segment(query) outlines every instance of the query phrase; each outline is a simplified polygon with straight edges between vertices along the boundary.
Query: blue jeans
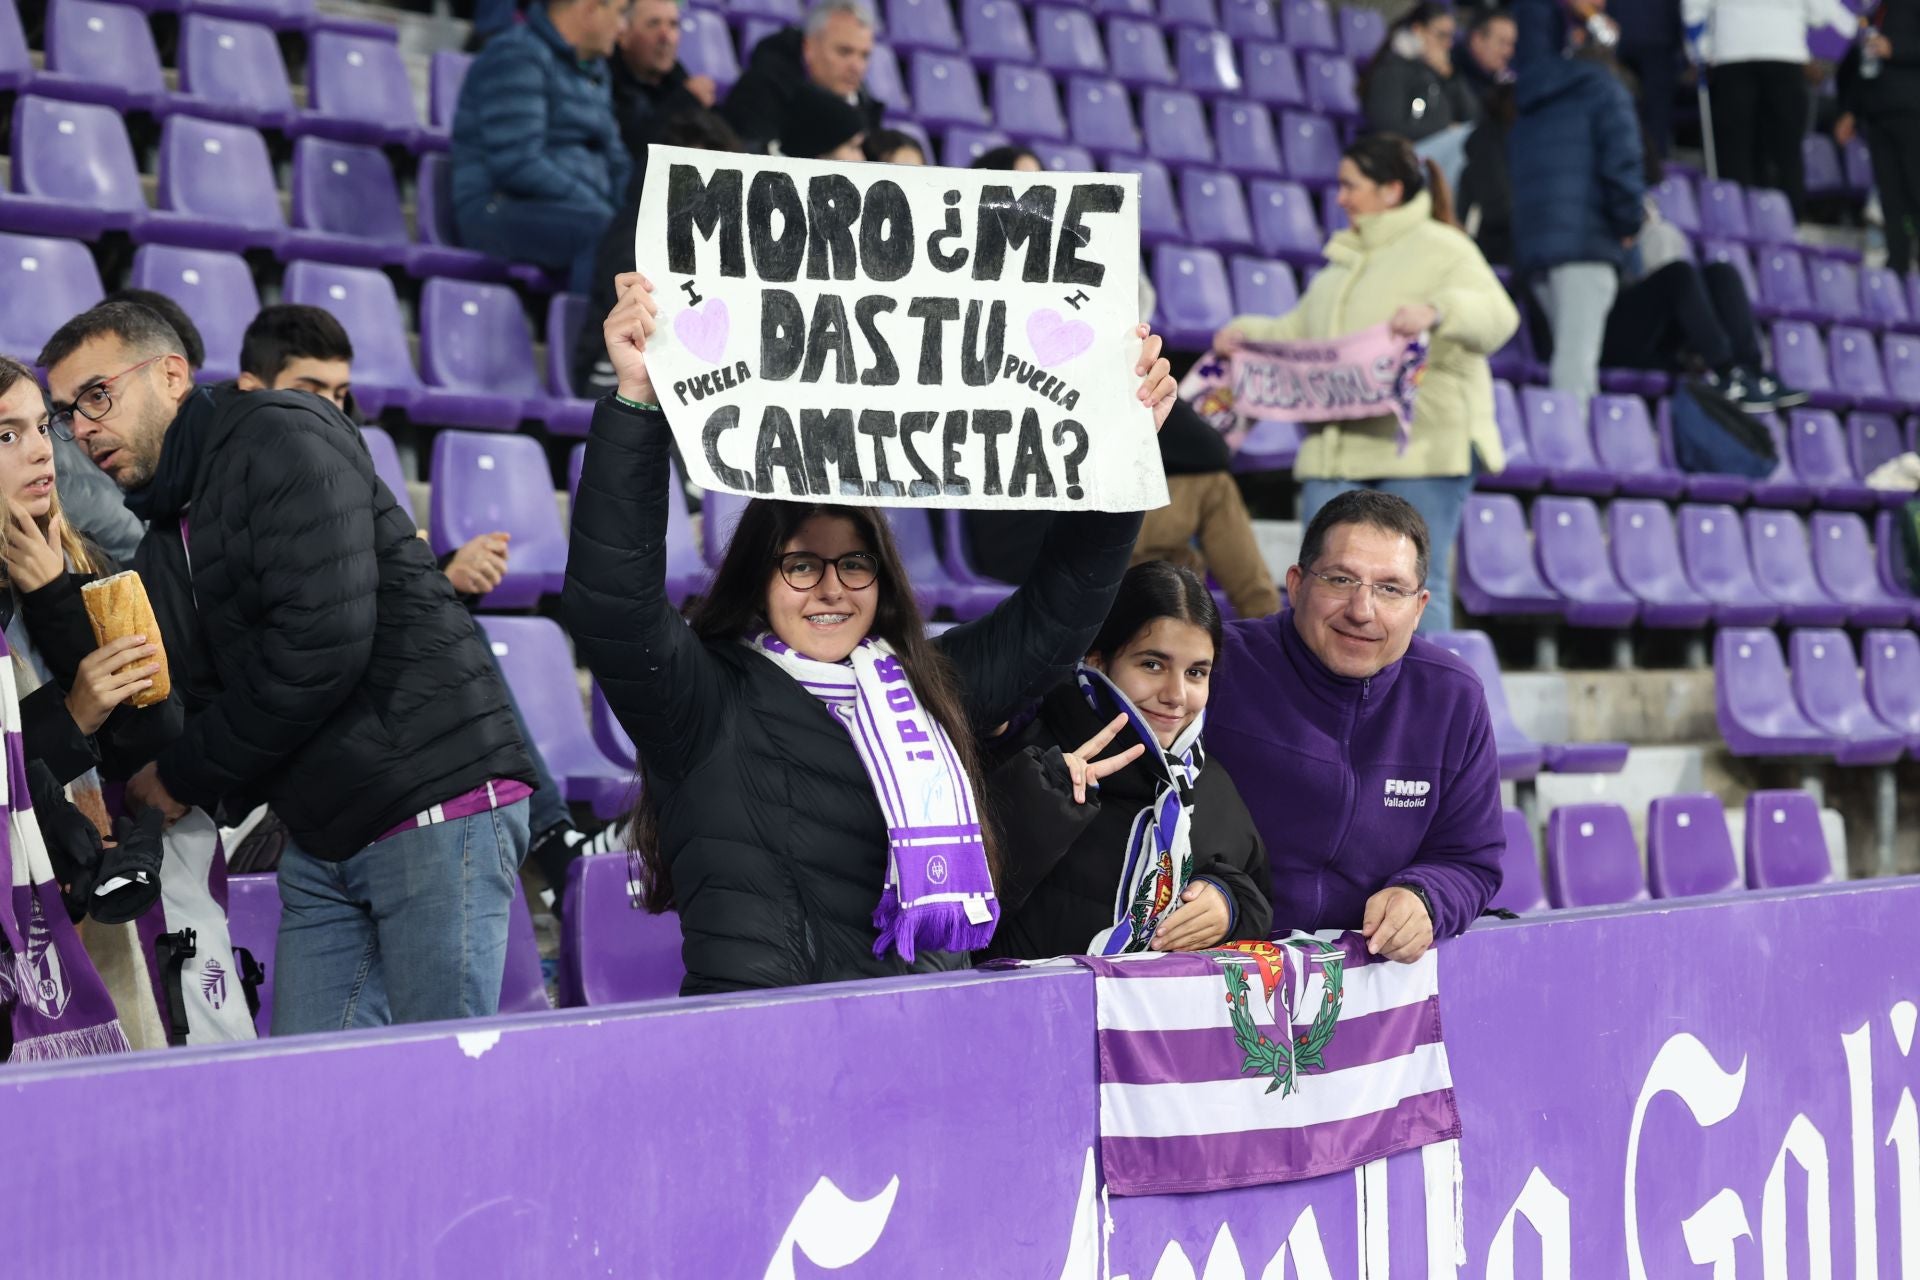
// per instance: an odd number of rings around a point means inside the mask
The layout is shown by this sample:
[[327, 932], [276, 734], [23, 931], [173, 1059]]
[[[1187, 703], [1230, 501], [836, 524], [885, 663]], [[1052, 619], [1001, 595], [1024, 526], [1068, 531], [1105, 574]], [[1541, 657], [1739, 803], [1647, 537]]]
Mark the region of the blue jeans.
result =
[[278, 870], [282, 915], [277, 941], [272, 1034], [278, 1036], [400, 1023], [481, 1017], [497, 1012], [504, 968], [511, 901], [520, 891], [518, 872], [528, 844], [528, 804], [523, 800], [500, 809], [405, 832], [376, 842], [344, 861], [321, 861], [288, 842]]
[[580, 203], [518, 199], [497, 193], [484, 201], [461, 206], [456, 211], [456, 222], [462, 245], [502, 259], [532, 263], [553, 271], [568, 273], [570, 292], [584, 294], [591, 293], [594, 266], [601, 240], [613, 216], [613, 209], [594, 200]]
[[1473, 487], [1473, 476], [1403, 478], [1370, 480], [1302, 479], [1299, 517], [1304, 527], [1319, 509], [1338, 494], [1365, 487], [1399, 496], [1414, 506], [1428, 524], [1430, 544], [1426, 587], [1432, 594], [1418, 628], [1422, 632], [1450, 630], [1453, 622], [1451, 564], [1465, 503]]

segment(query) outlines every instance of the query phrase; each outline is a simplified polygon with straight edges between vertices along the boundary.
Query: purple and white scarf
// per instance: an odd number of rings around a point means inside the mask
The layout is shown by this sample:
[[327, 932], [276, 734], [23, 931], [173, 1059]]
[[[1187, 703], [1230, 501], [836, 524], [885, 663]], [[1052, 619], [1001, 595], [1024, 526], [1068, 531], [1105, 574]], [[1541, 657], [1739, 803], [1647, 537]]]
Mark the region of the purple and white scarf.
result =
[[887, 824], [889, 845], [886, 880], [872, 920], [878, 933], [873, 952], [878, 958], [890, 947], [910, 964], [919, 950], [968, 951], [989, 943], [999, 916], [974, 795], [958, 755], [941, 725], [924, 709], [895, 653], [883, 640], [864, 639], [845, 662], [829, 663], [806, 657], [767, 632], [745, 641], [818, 698], [849, 734], [870, 779]]
[[129, 1051], [130, 1046], [115, 1015], [114, 1006], [67, 913], [30, 800], [16, 677], [4, 643], [0, 641], [0, 729], [4, 729], [5, 766], [0, 802], [6, 806], [5, 849], [11, 871], [10, 892], [0, 899], [0, 935], [9, 954], [0, 959], [0, 1008], [10, 1017], [14, 1039], [10, 1061], [35, 1061]]
[[1171, 747], [1162, 748], [1152, 729], [1130, 699], [1100, 671], [1082, 663], [1077, 672], [1078, 685], [1096, 713], [1104, 717], [1123, 712], [1138, 739], [1148, 747], [1139, 764], [1156, 774], [1157, 792], [1152, 802], [1137, 814], [1131, 826], [1115, 896], [1114, 925], [1096, 934], [1087, 947], [1088, 954], [1108, 956], [1147, 951], [1160, 921], [1180, 905], [1180, 895], [1192, 877], [1192, 790], [1205, 763], [1201, 740], [1205, 718], [1204, 708], [1180, 733]]

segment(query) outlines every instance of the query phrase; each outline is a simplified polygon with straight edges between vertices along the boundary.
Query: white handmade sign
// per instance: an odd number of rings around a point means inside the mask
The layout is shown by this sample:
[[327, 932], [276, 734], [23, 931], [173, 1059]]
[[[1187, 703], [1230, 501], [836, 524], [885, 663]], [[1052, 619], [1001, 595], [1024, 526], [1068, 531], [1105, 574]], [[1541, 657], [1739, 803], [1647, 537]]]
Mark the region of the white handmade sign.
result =
[[636, 228], [636, 262], [653, 282], [662, 322], [647, 350], [651, 378], [696, 484], [742, 495], [880, 504], [986, 508], [1146, 510], [1168, 501], [1150, 411], [1138, 398], [1138, 179], [1131, 175], [1058, 175], [787, 160], [654, 146]]

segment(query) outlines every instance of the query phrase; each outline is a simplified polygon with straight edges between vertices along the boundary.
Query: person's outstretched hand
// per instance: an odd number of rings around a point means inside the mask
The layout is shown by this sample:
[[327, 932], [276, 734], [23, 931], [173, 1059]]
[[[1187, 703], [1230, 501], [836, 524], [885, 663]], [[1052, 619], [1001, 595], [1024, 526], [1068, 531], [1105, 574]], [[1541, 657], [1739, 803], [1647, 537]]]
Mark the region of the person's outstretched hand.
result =
[[618, 394], [625, 399], [647, 404], [657, 403], [645, 361], [645, 348], [658, 323], [658, 308], [652, 296], [653, 284], [638, 271], [616, 275], [615, 286], [618, 300], [605, 321], [604, 332], [609, 359], [615, 370]]
[[1137, 742], [1124, 751], [1104, 760], [1094, 759], [1126, 725], [1128, 717], [1123, 713], [1118, 715], [1100, 731], [1073, 752], [1062, 752], [1073, 786], [1075, 803], [1085, 804], [1087, 788], [1130, 764], [1144, 753], [1145, 745]]
[[1163, 340], [1144, 323], [1136, 327], [1136, 335], [1143, 339], [1143, 346], [1135, 372], [1143, 379], [1138, 394], [1141, 401], [1149, 405], [1153, 410], [1156, 433], [1162, 428], [1169, 415], [1179, 387], [1171, 372], [1170, 362], [1161, 355]]

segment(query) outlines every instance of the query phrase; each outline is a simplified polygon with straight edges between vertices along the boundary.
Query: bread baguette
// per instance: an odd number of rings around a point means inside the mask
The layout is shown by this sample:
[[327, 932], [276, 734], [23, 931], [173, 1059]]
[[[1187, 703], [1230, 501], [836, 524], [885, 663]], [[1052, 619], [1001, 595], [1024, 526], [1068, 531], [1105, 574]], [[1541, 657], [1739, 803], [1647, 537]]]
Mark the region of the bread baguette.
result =
[[129, 700], [132, 707], [143, 708], [165, 701], [170, 693], [170, 682], [166, 656], [159, 626], [139, 575], [129, 570], [84, 584], [82, 596], [97, 644], [102, 645], [127, 636], [142, 635], [159, 650], [154, 660], [159, 666], [151, 686], [133, 695]]

